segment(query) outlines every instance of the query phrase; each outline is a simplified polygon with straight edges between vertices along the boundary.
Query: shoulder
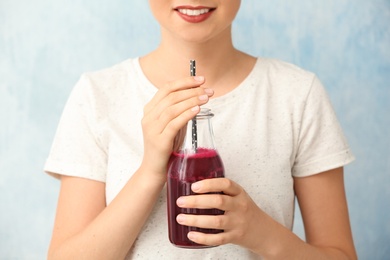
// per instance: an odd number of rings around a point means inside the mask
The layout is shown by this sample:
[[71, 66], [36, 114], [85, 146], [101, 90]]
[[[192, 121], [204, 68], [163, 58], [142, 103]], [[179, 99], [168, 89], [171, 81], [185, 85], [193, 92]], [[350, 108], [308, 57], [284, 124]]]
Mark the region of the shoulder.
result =
[[103, 103], [109, 100], [115, 100], [123, 96], [129, 87], [130, 84], [136, 85], [139, 80], [139, 74], [137, 65], [138, 61], [137, 57], [132, 59], [128, 59], [112, 66], [99, 70], [82, 73], [73, 90], [73, 94], [83, 96], [93, 102], [99, 102]]
[[277, 102], [302, 102], [308, 95], [314, 85], [318, 85], [319, 82], [315, 74], [294, 64], [276, 59], [270, 58], [258, 58], [256, 66], [252, 74], [253, 81], [262, 91], [266, 91], [268, 97]]
[[81, 79], [82, 79], [97, 87], [98, 86], [104, 86], [108, 87], [110, 86], [114, 86], [119, 83], [121, 83], [129, 77], [129, 74], [135, 73], [136, 71], [137, 58], [132, 59], [128, 59], [112, 66], [96, 71], [86, 72], [82, 74]]
[[290, 86], [294, 84], [300, 84], [298, 85], [307, 84], [311, 84], [315, 77], [316, 77], [314, 73], [298, 66], [294, 64], [284, 61], [272, 58], [258, 58], [258, 66], [260, 68], [270, 81], [277, 83], [289, 83]]

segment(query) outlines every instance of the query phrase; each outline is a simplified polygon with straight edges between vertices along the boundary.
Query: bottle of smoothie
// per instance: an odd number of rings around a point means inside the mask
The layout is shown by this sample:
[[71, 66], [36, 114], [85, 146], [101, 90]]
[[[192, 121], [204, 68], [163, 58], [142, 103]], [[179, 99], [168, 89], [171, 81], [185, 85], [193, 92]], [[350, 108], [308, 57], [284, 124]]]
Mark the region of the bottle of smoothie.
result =
[[169, 238], [172, 244], [184, 248], [204, 248], [208, 246], [198, 244], [193, 242], [187, 238], [188, 231], [196, 231], [206, 233], [217, 233], [224, 232], [221, 230], [200, 228], [185, 226], [178, 224], [176, 220], [177, 215], [181, 213], [187, 214], [204, 215], [219, 215], [225, 213], [217, 209], [199, 209], [189, 208], [191, 209], [180, 208], [176, 205], [176, 201], [180, 196], [195, 195], [191, 190], [191, 184], [204, 179], [224, 177], [224, 169], [222, 161], [215, 146], [211, 121], [213, 115], [210, 110], [203, 107], [196, 117], [188, 123], [185, 133], [182, 137], [180, 148], [172, 153], [168, 166], [167, 187], [168, 209], [168, 216]]

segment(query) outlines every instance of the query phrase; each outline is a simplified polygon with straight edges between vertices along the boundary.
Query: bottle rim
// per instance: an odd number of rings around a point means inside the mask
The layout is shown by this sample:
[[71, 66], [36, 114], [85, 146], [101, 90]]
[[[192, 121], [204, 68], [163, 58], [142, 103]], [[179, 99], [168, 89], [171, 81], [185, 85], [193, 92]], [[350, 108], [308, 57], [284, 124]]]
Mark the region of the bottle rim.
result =
[[207, 108], [201, 108], [199, 112], [196, 116], [196, 119], [201, 119], [213, 117], [214, 115], [211, 111], [211, 109]]

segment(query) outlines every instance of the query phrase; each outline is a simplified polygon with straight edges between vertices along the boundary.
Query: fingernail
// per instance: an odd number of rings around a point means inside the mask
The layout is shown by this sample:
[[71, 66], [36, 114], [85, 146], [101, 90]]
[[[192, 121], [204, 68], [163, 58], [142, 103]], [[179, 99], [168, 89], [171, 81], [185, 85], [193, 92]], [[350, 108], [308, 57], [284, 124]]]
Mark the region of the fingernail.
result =
[[192, 111], [197, 113], [199, 110], [200, 109], [199, 106], [194, 106], [196, 107], [191, 108], [191, 112]]
[[179, 223], [183, 223], [185, 220], [185, 216], [181, 214], [179, 214], [176, 218], [177, 222]]
[[191, 185], [191, 189], [195, 192], [199, 190], [200, 190], [201, 186], [199, 183], [194, 183]]
[[204, 77], [202, 76], [194, 76], [194, 79], [199, 82], [203, 82], [204, 81]]
[[206, 94], [210, 95], [214, 94], [214, 90], [212, 89], [207, 88], [205, 89], [204, 90]]
[[187, 237], [191, 240], [195, 240], [197, 236], [196, 233], [190, 232], [187, 234]]
[[198, 97], [200, 99], [198, 100], [204, 101], [208, 100], [209, 96], [207, 95], [202, 95]]
[[185, 205], [185, 199], [181, 197], [179, 198], [178, 198], [176, 202], [177, 206], [179, 206], [180, 207]]

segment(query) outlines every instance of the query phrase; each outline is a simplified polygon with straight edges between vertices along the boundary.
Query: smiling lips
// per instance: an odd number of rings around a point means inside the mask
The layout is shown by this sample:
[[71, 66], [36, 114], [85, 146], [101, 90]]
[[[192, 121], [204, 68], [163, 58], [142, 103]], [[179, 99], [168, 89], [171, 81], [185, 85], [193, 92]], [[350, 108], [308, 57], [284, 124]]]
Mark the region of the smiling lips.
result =
[[192, 16], [197, 16], [210, 12], [210, 9], [204, 8], [202, 9], [176, 9], [182, 14]]
[[209, 18], [212, 13], [215, 9], [216, 8], [195, 7], [197, 8], [191, 7], [179, 7], [175, 9], [180, 17], [186, 21], [192, 23], [199, 23], [204, 21]]

